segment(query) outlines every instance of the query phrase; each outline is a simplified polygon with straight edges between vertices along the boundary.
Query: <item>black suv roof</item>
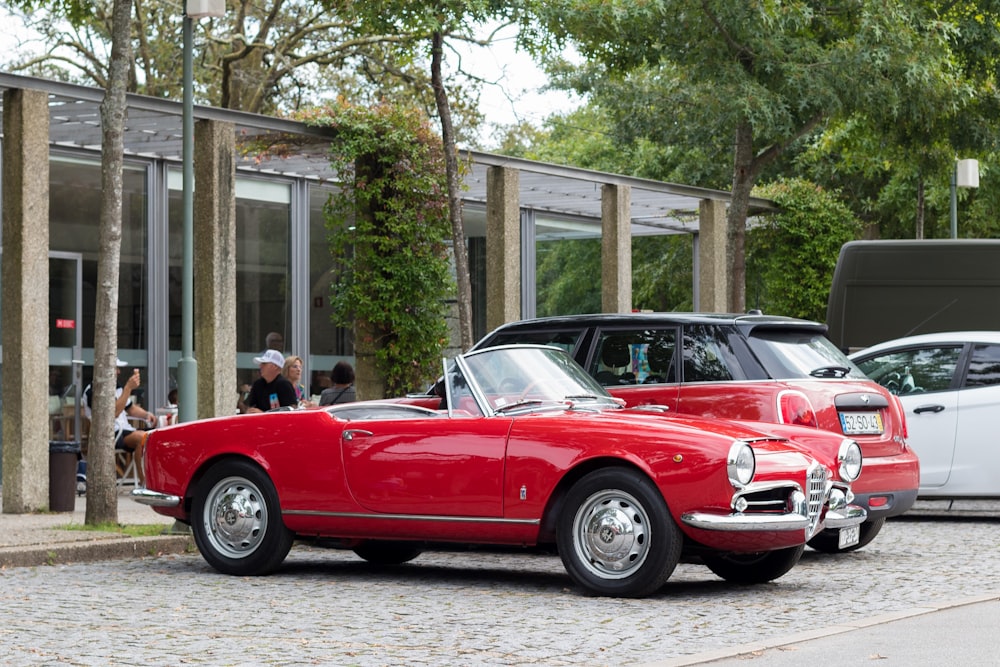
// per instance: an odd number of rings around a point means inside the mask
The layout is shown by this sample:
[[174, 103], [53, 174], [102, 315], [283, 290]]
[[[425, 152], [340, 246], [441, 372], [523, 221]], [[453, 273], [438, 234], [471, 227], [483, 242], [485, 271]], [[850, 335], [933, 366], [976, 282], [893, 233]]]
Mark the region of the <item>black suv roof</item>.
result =
[[807, 330], [822, 333], [826, 332], [827, 326], [820, 322], [775, 315], [673, 312], [636, 312], [619, 314], [586, 314], [545, 317], [515, 321], [499, 326], [496, 331], [518, 328], [600, 326], [626, 326], [640, 324], [673, 325], [705, 324], [718, 325], [732, 324], [746, 333], [757, 327]]

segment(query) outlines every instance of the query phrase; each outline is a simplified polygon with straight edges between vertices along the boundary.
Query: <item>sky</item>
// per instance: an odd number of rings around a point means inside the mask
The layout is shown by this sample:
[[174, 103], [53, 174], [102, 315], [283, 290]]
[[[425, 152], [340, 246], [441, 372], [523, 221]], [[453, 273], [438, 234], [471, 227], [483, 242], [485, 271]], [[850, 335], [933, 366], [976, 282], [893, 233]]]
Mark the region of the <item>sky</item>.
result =
[[563, 91], [544, 91], [548, 78], [527, 53], [517, 51], [515, 44], [516, 28], [510, 27], [499, 32], [490, 48], [468, 47], [461, 54], [465, 69], [488, 81], [496, 81], [497, 85], [484, 85], [480, 97], [480, 109], [490, 127], [484, 128], [482, 140], [488, 145], [492, 126], [503, 126], [526, 122], [539, 127], [552, 113], [567, 111], [581, 104], [579, 98]]
[[[481, 143], [488, 148], [496, 146], [492, 136], [495, 128], [527, 122], [539, 127], [547, 117], [556, 112], [564, 112], [581, 104], [578, 97], [562, 91], [543, 91], [548, 78], [527, 53], [518, 51], [515, 44], [516, 28], [508, 27], [497, 33], [491, 46], [487, 48], [456, 43], [457, 53], [446, 54], [446, 63], [461, 56], [464, 68], [486, 81], [496, 82], [492, 85], [483, 85], [480, 96], [480, 109], [486, 120], [480, 136]], [[20, 20], [0, 13], [0, 47], [7, 51], [16, 48], [15, 36], [24, 37], [27, 33]], [[483, 36], [487, 35], [491, 27], [483, 31]]]

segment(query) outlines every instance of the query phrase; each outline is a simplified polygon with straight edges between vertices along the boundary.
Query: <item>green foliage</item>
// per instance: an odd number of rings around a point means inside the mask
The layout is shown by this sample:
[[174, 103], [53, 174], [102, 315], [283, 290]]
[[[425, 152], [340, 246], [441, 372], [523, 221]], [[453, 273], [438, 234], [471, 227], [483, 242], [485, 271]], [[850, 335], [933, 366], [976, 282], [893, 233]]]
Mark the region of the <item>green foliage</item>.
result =
[[338, 136], [330, 148], [331, 163], [343, 182], [342, 189], [330, 198], [326, 208], [332, 258], [341, 270], [331, 290], [335, 324], [346, 327], [355, 325], [360, 339], [355, 346], [374, 350], [376, 366], [389, 396], [419, 389], [437, 372], [440, 355], [447, 341], [446, 302], [454, 287], [449, 268], [447, 240], [450, 234], [444, 166], [440, 139], [434, 135], [421, 114], [403, 107], [384, 105], [365, 108], [339, 103], [309, 112], [302, 120], [314, 125], [333, 128]]
[[692, 276], [693, 254], [693, 236], [684, 233], [649, 237], [632, 237], [632, 268], [633, 308], [639, 310], [649, 310], [663, 312], [693, 310], [693, 280]]
[[537, 245], [536, 293], [536, 311], [538, 316], [564, 315], [601, 312], [601, 238], [585, 238], [544, 241], [539, 241]]
[[747, 305], [768, 313], [824, 321], [832, 277], [841, 246], [859, 236], [862, 226], [835, 194], [808, 182], [794, 179], [772, 183], [756, 190], [755, 195], [771, 199], [781, 207], [781, 212], [764, 215], [759, 226], [752, 227], [747, 236]]

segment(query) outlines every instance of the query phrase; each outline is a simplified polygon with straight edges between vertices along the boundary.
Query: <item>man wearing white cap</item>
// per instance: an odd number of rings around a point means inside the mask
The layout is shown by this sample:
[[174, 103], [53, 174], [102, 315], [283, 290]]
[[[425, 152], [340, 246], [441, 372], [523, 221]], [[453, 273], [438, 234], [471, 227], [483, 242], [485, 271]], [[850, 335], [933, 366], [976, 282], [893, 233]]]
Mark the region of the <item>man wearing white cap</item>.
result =
[[253, 383], [246, 401], [248, 413], [264, 412], [281, 407], [298, 405], [298, 401], [294, 387], [281, 373], [284, 363], [284, 358], [280, 351], [273, 349], [268, 349], [260, 357], [255, 357], [253, 361], [259, 365], [260, 371], [260, 377]]

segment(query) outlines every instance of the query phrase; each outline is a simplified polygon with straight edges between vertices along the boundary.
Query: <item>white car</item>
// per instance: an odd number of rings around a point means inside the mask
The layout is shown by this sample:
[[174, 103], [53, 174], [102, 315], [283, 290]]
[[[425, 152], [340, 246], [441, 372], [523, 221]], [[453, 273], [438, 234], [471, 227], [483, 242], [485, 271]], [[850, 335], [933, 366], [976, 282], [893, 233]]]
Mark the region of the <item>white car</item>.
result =
[[849, 355], [851, 360], [872, 379], [898, 396], [906, 416], [908, 432], [907, 442], [920, 458], [919, 497], [957, 498], [964, 497], [1000, 497], [1000, 331], [964, 331], [918, 335], [884, 342]]

